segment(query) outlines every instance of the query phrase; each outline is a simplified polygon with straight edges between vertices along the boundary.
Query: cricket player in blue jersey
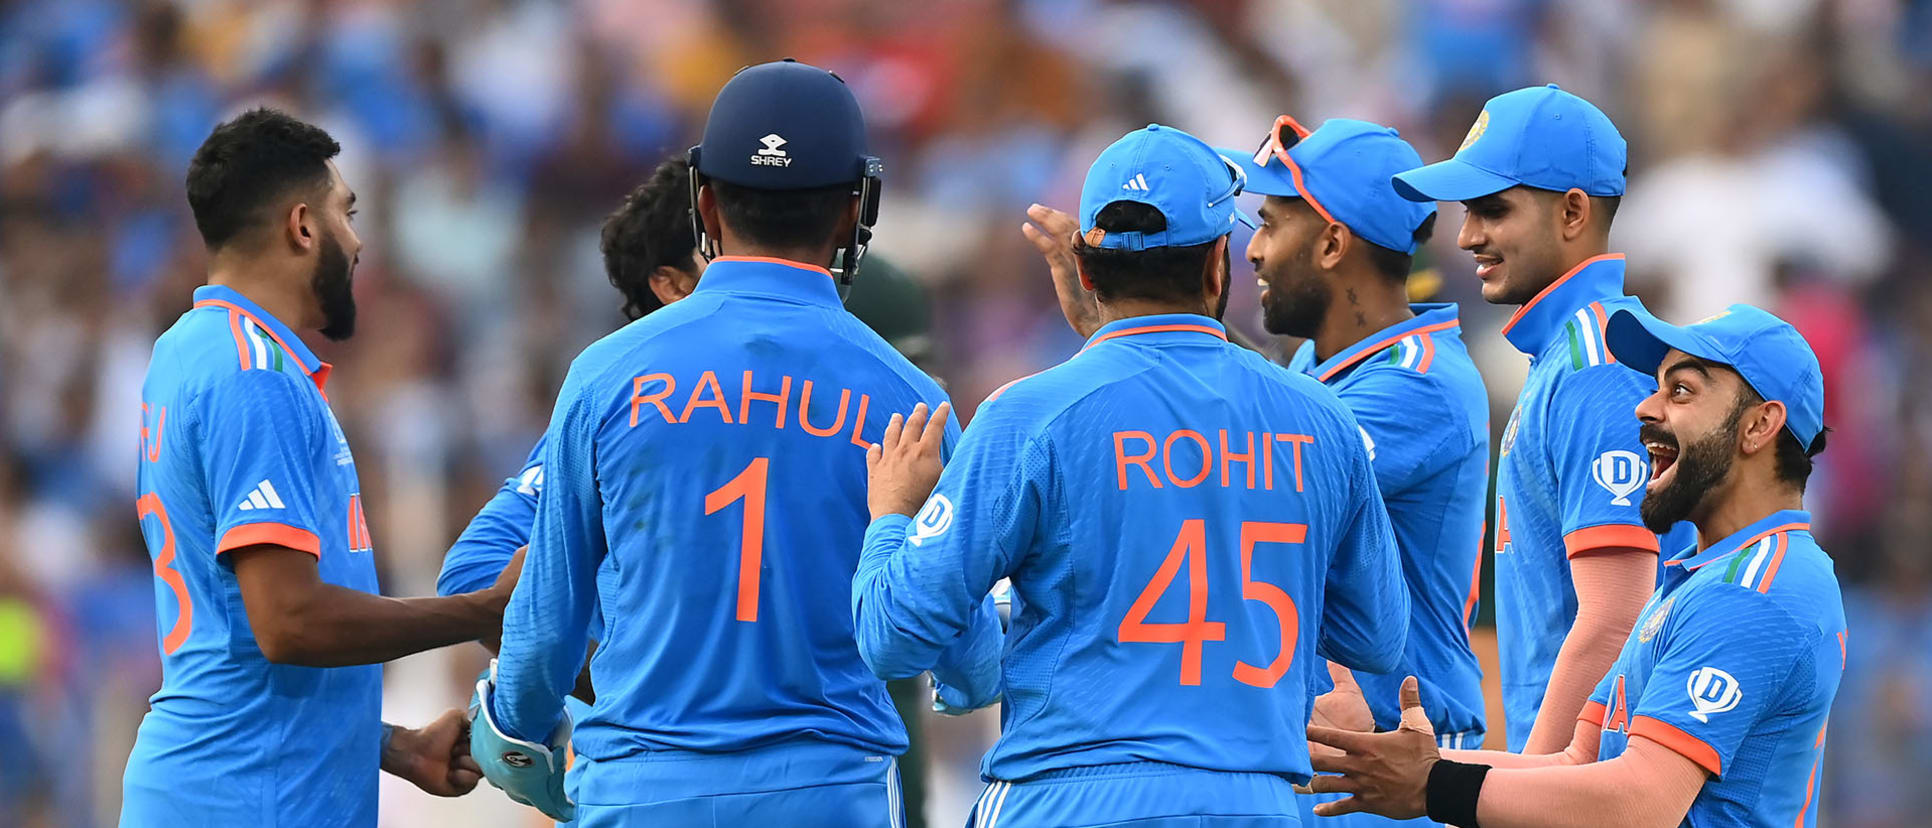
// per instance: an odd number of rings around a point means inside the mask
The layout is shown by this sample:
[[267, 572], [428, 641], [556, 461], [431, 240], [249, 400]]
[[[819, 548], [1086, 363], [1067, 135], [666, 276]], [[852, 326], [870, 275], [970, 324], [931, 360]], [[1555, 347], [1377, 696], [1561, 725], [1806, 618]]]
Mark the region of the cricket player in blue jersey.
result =
[[1654, 530], [1687, 519], [1701, 539], [1674, 555], [1613, 667], [1592, 695], [1564, 752], [1534, 756], [1482, 751], [1437, 751], [1420, 710], [1405, 710], [1402, 729], [1385, 735], [1312, 730], [1310, 736], [1349, 755], [1317, 758], [1316, 768], [1344, 775], [1317, 777], [1316, 789], [1353, 793], [1355, 798], [1318, 807], [1318, 814], [1364, 809], [1397, 816], [1421, 813], [1455, 825], [1488, 828], [1599, 826], [1815, 826], [1828, 715], [1848, 656], [1845, 615], [1832, 561], [1817, 545], [1801, 501], [1814, 456], [1824, 448], [1824, 393], [1817, 356], [1793, 327], [1759, 308], [1738, 305], [1689, 327], [1672, 326], [1633, 309], [1616, 312], [1608, 326], [1609, 349], [1624, 366], [1652, 376], [1656, 390], [1636, 408], [1650, 465], [1641, 517]]
[[[836, 75], [785, 60], [744, 69], [721, 90], [691, 161], [699, 246], [712, 261], [691, 295], [594, 343], [572, 364], [545, 439], [544, 482], [522, 580], [506, 613], [499, 662], [480, 688], [471, 750], [493, 783], [554, 817], [593, 826], [702, 825], [898, 826], [903, 821], [894, 757], [906, 749], [906, 734], [882, 683], [859, 660], [847, 599], [866, 525], [864, 449], [883, 433], [887, 413], [946, 402], [941, 390], [840, 305], [877, 209], [879, 162], [865, 152], [864, 123], [855, 97]], [[997, 698], [999, 629], [990, 600], [984, 600], [934, 668], [961, 708], [983, 707]], [[560, 708], [582, 665], [593, 611], [601, 616], [604, 635], [590, 662], [597, 700], [576, 729]], [[566, 740], [577, 750], [576, 802], [563, 795], [561, 749]]]
[[207, 285], [196, 290], [194, 306], [157, 340], [143, 387], [137, 513], [154, 566], [163, 678], [137, 736], [124, 776], [122, 826], [375, 826], [379, 766], [436, 795], [457, 796], [476, 786], [479, 768], [467, 755], [461, 712], [452, 709], [420, 732], [380, 722], [381, 661], [494, 634], [516, 573], [463, 595], [402, 599], [382, 597], [352, 452], [325, 395], [330, 369], [296, 335], [299, 329], [340, 341], [354, 332], [352, 269], [361, 245], [352, 224], [355, 197], [331, 161], [340, 146], [322, 130], [273, 110], [253, 110], [217, 127], [196, 153], [187, 176], [188, 201], [211, 257]]
[[1677, 548], [1693, 539], [1688, 525], [1671, 531], [1663, 543], [1639, 518], [1647, 465], [1628, 411], [1649, 392], [1644, 379], [1619, 368], [1602, 337], [1608, 318], [1620, 309], [1642, 309], [1638, 300], [1623, 293], [1624, 257], [1607, 252], [1609, 227], [1625, 185], [1626, 143], [1609, 119], [1591, 104], [1552, 85], [1509, 92], [1489, 100], [1453, 159], [1394, 175], [1395, 190], [1416, 201], [1462, 201], [1468, 212], [1456, 242], [1473, 253], [1485, 301], [1520, 306], [1502, 330], [1509, 342], [1530, 358], [1530, 371], [1502, 436], [1494, 525], [1500, 667], [1508, 745], [1514, 750], [1548, 754], [1566, 746], [1573, 720], [1606, 670], [1656, 582], [1659, 548]]
[[[1247, 171], [1248, 192], [1266, 195], [1247, 255], [1258, 276], [1264, 325], [1270, 333], [1304, 338], [1289, 367], [1332, 387], [1364, 428], [1380, 493], [1387, 504], [1412, 605], [1407, 646], [1396, 670], [1354, 676], [1373, 708], [1374, 724], [1386, 730], [1400, 723], [1394, 702], [1402, 677], [1419, 676], [1425, 708], [1444, 747], [1480, 746], [1484, 733], [1482, 674], [1467, 637], [1482, 539], [1488, 469], [1488, 401], [1481, 377], [1463, 344], [1455, 304], [1408, 304], [1406, 285], [1413, 253], [1434, 229], [1435, 205], [1404, 200], [1389, 184], [1390, 175], [1421, 165], [1416, 151], [1391, 128], [1356, 120], [1332, 119], [1311, 132], [1289, 116], [1280, 117], [1256, 151], [1221, 150]], [[1387, 825], [1387, 819], [1359, 814], [1349, 822]], [[1314, 671], [1318, 686], [1329, 678], [1327, 671]], [[1324, 701], [1317, 700], [1316, 721], [1324, 717]]]
[[1302, 730], [1310, 709], [1309, 674], [1324, 656], [1353, 668], [1386, 671], [1401, 663], [1409, 600], [1359, 424], [1329, 389], [1227, 342], [1219, 317], [1225, 308], [1229, 239], [1242, 172], [1185, 131], [1156, 125], [1128, 134], [1096, 159], [1083, 187], [1077, 267], [1106, 321], [1079, 354], [1059, 366], [1009, 385], [985, 402], [942, 475], [945, 409], [895, 420], [870, 461], [873, 517], [851, 599], [860, 652], [880, 676], [908, 675], [933, 665], [950, 641], [971, 629], [980, 598], [1001, 577], [1012, 582], [1013, 615], [1003, 660], [1003, 734], [980, 768], [987, 785], [974, 811], [971, 826], [1199, 825], [1251, 826], [1299, 824], [1292, 785], [1310, 774]]

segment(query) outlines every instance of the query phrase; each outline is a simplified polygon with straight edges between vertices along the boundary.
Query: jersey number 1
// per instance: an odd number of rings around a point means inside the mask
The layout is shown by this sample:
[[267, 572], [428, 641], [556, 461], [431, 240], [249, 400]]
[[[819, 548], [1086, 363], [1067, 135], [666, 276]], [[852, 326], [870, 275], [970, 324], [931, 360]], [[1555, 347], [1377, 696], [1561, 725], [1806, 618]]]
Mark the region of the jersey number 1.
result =
[[728, 483], [705, 496], [705, 515], [711, 515], [742, 499], [744, 504], [741, 532], [736, 620], [755, 623], [757, 614], [765, 519], [769, 458], [758, 457]]
[[[1206, 525], [1204, 519], [1185, 520], [1167, 556], [1129, 610], [1118, 629], [1117, 640], [1124, 643], [1183, 643], [1180, 685], [1200, 686], [1203, 643], [1226, 640], [1226, 624], [1205, 620], [1208, 596]], [[1303, 543], [1307, 525], [1264, 522], [1243, 522], [1240, 527], [1240, 551], [1243, 599], [1263, 602], [1276, 614], [1279, 625], [1280, 649], [1265, 668], [1238, 661], [1231, 674], [1237, 680], [1255, 687], [1272, 688], [1289, 670], [1298, 638], [1299, 618], [1294, 599], [1277, 585], [1251, 578], [1252, 555], [1258, 543]], [[1188, 620], [1183, 623], [1151, 623], [1145, 620], [1162, 595], [1169, 590], [1184, 561], [1188, 564], [1189, 600]]]

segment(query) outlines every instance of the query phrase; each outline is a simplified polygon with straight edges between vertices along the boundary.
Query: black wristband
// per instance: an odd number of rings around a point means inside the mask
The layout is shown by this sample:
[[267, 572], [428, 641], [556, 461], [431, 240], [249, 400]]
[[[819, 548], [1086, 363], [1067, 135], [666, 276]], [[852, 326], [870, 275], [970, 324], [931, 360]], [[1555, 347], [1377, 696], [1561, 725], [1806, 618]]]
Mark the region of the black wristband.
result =
[[1461, 828], [1478, 828], [1477, 807], [1483, 782], [1491, 768], [1487, 765], [1438, 760], [1431, 768], [1425, 791], [1427, 817], [1432, 821]]

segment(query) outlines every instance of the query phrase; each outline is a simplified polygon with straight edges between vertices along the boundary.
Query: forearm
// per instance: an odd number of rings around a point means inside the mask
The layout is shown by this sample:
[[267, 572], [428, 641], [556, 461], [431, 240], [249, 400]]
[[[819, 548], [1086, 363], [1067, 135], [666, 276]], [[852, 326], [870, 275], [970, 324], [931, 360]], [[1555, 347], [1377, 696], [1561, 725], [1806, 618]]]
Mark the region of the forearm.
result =
[[1547, 754], [1559, 752], [1569, 743], [1572, 729], [1590, 694], [1614, 662], [1634, 620], [1634, 616], [1608, 618], [1580, 615], [1560, 651], [1535, 722], [1523, 752], [1527, 754]]
[[1627, 755], [1613, 760], [1582, 765], [1528, 769], [1497, 769], [1486, 776], [1477, 805], [1478, 822], [1485, 828], [1672, 828], [1679, 825], [1702, 783], [1702, 774], [1691, 776], [1663, 772], [1661, 768], [1645, 767], [1638, 757]]
[[889, 567], [892, 556], [904, 545], [911, 519], [901, 515], [886, 515], [873, 522], [866, 532], [860, 560], [854, 577], [852, 603], [855, 633], [861, 656], [878, 677], [889, 680], [911, 677], [932, 668], [943, 648], [954, 637], [948, 636], [945, 642], [917, 635], [897, 623]]
[[262, 642], [263, 654], [273, 662], [314, 667], [331, 667], [379, 663], [493, 634], [500, 623], [501, 609], [480, 592], [444, 597], [393, 598], [325, 584], [320, 586], [299, 606], [292, 609], [293, 620], [279, 626], [274, 642]]
[[1525, 753], [1552, 753], [1561, 750], [1568, 742], [1572, 729], [1588, 698], [1618, 656], [1655, 585], [1657, 555], [1644, 549], [1608, 548], [1579, 553], [1569, 561], [1578, 607], [1576, 618], [1558, 654], [1537, 718], [1524, 749]]

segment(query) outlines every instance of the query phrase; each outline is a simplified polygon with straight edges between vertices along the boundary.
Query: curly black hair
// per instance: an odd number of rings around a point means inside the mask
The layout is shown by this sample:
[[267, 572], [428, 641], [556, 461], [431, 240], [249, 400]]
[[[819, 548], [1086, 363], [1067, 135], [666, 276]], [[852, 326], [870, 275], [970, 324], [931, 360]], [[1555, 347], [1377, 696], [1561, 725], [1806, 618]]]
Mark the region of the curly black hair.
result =
[[690, 221], [688, 200], [689, 164], [684, 158], [674, 158], [661, 163], [645, 182], [628, 194], [623, 204], [607, 218], [602, 227], [600, 246], [609, 281], [626, 298], [623, 311], [628, 319], [636, 320], [664, 305], [650, 288], [650, 276], [658, 267], [668, 266], [696, 274], [695, 236]]
[[275, 204], [295, 188], [324, 188], [329, 180], [327, 161], [339, 153], [340, 146], [326, 131], [277, 110], [257, 107], [217, 126], [197, 150], [186, 174], [186, 194], [199, 232], [210, 251], [226, 245], [253, 223], [262, 219], [263, 208]]

